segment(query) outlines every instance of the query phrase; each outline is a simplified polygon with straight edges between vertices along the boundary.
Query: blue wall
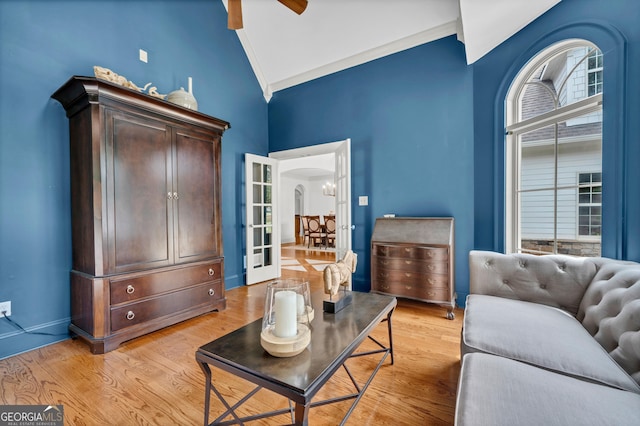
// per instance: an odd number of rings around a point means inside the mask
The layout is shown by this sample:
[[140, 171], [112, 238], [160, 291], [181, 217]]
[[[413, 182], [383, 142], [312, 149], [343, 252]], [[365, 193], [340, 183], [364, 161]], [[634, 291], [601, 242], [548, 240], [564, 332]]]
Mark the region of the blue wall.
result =
[[[0, 358], [64, 338], [70, 319], [69, 271], [71, 267], [69, 155], [68, 122], [64, 109], [49, 96], [73, 75], [93, 75], [93, 64], [112, 69], [140, 86], [152, 81], [162, 94], [187, 85], [187, 76], [193, 76], [193, 89], [201, 112], [229, 121], [232, 127], [224, 134], [222, 148], [223, 220], [226, 284], [228, 288], [243, 284], [242, 258], [239, 193], [236, 188], [242, 174], [242, 154], [246, 151], [265, 154], [268, 150], [267, 105], [235, 32], [226, 29], [226, 12], [221, 2], [213, 0], [129, 1], [3, 1], [0, 8], [0, 301], [12, 300], [13, 320], [34, 331], [64, 334], [56, 337], [17, 333], [5, 320], [0, 320]], [[137, 58], [140, 47], [149, 53], [149, 63], [143, 63]]]
[[[370, 240], [375, 219], [386, 213], [394, 213], [399, 216], [451, 216], [455, 217], [457, 290], [461, 303], [468, 290], [468, 268], [466, 257], [473, 244], [473, 103], [472, 69], [466, 66], [463, 45], [452, 36], [276, 93], [269, 105], [269, 130], [270, 150], [275, 151], [351, 138], [353, 222], [356, 226], [353, 236], [353, 249], [358, 255], [358, 266], [354, 280], [355, 289], [366, 291], [370, 290]], [[369, 206], [358, 206], [357, 198], [362, 195], [369, 195]]]

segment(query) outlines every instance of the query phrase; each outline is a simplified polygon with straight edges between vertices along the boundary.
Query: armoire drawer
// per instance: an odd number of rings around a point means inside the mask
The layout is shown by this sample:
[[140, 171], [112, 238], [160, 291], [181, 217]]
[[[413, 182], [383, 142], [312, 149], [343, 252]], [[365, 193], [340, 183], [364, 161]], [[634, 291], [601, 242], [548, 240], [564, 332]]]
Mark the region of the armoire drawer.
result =
[[374, 244], [373, 253], [371, 254], [382, 257], [395, 257], [405, 259], [428, 260], [447, 260], [449, 255], [447, 247], [427, 247], [404, 245], [382, 244]]
[[190, 287], [201, 283], [210, 282], [221, 278], [221, 261], [218, 260], [203, 264], [148, 274], [135, 276], [126, 278], [117, 278], [110, 281], [110, 303], [112, 306], [137, 300], [182, 288]]
[[196, 286], [135, 302], [115, 307], [111, 309], [111, 330], [112, 332], [159, 318], [164, 316], [176, 314], [203, 305], [212, 304], [220, 299], [223, 295], [221, 281], [217, 281]]
[[390, 257], [384, 257], [374, 256], [372, 264], [377, 266], [379, 269], [404, 271], [411, 272], [431, 274], [431, 273], [440, 274], [446, 274], [449, 272], [447, 260], [424, 260], [406, 259]]

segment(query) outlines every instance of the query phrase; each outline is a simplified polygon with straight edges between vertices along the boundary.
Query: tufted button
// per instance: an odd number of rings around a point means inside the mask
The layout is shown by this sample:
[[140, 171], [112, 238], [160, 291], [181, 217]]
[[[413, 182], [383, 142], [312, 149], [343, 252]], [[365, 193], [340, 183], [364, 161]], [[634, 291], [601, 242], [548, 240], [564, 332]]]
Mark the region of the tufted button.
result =
[[503, 282], [503, 284], [508, 285], [509, 283], [510, 282], [506, 279], [504, 279]]
[[566, 265], [565, 264], [560, 264], [558, 267], [561, 271], [565, 271], [566, 267]]
[[485, 263], [485, 267], [490, 267], [492, 265], [492, 261], [490, 260], [486, 260]]
[[526, 267], [526, 263], [524, 261], [520, 261], [519, 264], [519, 265], [521, 268], [525, 268]]
[[547, 285], [543, 283], [541, 283], [540, 286], [541, 289], [546, 289], [547, 287]]

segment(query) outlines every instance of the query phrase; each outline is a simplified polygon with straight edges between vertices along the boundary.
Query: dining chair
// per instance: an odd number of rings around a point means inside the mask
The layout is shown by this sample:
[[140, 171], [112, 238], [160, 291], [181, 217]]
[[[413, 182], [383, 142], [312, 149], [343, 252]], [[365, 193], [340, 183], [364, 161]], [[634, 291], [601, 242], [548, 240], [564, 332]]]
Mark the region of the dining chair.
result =
[[324, 218], [324, 224], [326, 235], [326, 247], [335, 247], [336, 230], [336, 226], [335, 215], [325, 215]]
[[303, 215], [301, 218], [303, 230], [303, 245], [308, 244], [310, 238], [309, 231], [308, 216]]
[[320, 215], [316, 216], [308, 216], [309, 238], [308, 249], [313, 239], [314, 246], [319, 245], [325, 244], [326, 234], [323, 229], [320, 219]]

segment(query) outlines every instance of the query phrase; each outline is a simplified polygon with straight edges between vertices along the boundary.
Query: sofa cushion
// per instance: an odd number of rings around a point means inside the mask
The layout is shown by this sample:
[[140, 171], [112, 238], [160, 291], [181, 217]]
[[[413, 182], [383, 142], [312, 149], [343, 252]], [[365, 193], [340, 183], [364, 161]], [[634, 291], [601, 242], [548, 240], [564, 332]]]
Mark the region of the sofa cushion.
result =
[[465, 355], [462, 362], [461, 377], [458, 388], [455, 421], [456, 426], [473, 425], [511, 426], [598, 425], [614, 425], [619, 426], [640, 424], [640, 395], [633, 393], [579, 380], [509, 359], [478, 353]]
[[562, 255], [556, 255], [536, 256], [528, 254], [514, 254], [506, 255], [499, 253], [487, 251], [471, 251], [469, 255], [470, 281], [470, 293], [475, 294], [484, 294], [539, 303], [560, 308], [576, 315], [586, 289], [596, 273], [596, 263], [589, 258], [579, 258]]
[[502, 356], [589, 381], [639, 393], [640, 387], [609, 355], [605, 350], [574, 317], [559, 309], [539, 304], [485, 295], [469, 295], [467, 299], [461, 341], [461, 353], [480, 352]]
[[618, 363], [640, 384], [640, 266], [636, 264], [622, 266], [618, 263], [608, 262], [602, 265], [586, 292], [582, 301], [577, 317], [585, 328], [611, 356]]

